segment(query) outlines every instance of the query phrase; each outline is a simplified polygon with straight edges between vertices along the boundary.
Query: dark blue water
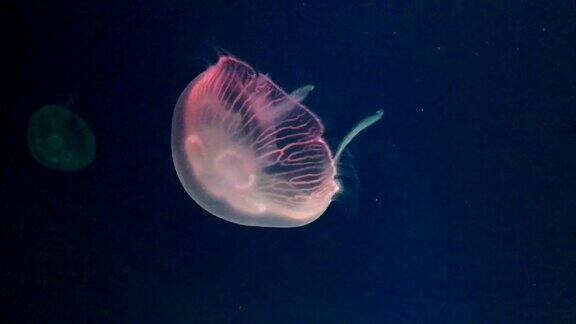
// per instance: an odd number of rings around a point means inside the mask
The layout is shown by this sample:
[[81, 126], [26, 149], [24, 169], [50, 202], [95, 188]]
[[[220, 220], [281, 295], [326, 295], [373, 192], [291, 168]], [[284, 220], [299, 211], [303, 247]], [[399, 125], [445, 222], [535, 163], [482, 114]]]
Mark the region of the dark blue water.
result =
[[[145, 1], [90, 1], [35, 1], [28, 3], [10, 1], [0, 6], [4, 88], [2, 99], [4, 145], [2, 162], [1, 281], [2, 322], [30, 323], [576, 323], [576, 63], [576, 4], [572, 1], [477, 1], [286, 1]], [[305, 103], [326, 123], [326, 139], [335, 146], [355, 122], [381, 108], [386, 112], [381, 122], [360, 135], [350, 147], [343, 169], [351, 181], [346, 194], [312, 225], [294, 229], [273, 229], [238, 226], [210, 215], [192, 201], [178, 182], [170, 152], [170, 129], [173, 106], [186, 84], [216, 60], [220, 51], [238, 56], [289, 90], [310, 83], [317, 87]], [[69, 174], [45, 169], [32, 158], [26, 145], [26, 126], [32, 112], [47, 103], [64, 103], [73, 95], [72, 109], [90, 123], [97, 140], [96, 159], [87, 170]]]

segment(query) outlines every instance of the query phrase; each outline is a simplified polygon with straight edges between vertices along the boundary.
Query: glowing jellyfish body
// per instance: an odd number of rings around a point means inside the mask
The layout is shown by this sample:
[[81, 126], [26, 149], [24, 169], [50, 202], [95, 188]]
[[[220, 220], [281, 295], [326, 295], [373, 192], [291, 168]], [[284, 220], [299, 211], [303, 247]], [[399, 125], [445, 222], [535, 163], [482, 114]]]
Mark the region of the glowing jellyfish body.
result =
[[235, 58], [225, 56], [193, 80], [182, 93], [175, 108], [172, 124], [172, 155], [180, 181], [188, 193], [199, 205], [212, 214], [234, 223], [253, 226], [278, 227], [293, 227], [305, 225], [317, 219], [328, 207], [339, 188], [336, 169], [337, 159], [344, 148], [357, 133], [379, 119], [381, 112], [363, 121], [345, 138], [334, 159], [330, 149], [322, 137], [324, 129], [318, 117], [300, 103], [314, 87], [305, 86], [288, 95], [266, 75], [258, 73], [247, 64]]
[[67, 107], [58, 105], [48, 105], [39, 109], [31, 116], [28, 127], [28, 144], [32, 155], [39, 163], [49, 168], [56, 170], [69, 172], [81, 170], [86, 167], [93, 161], [95, 153], [95, 139], [92, 131], [85, 121], [77, 115], [70, 111]]

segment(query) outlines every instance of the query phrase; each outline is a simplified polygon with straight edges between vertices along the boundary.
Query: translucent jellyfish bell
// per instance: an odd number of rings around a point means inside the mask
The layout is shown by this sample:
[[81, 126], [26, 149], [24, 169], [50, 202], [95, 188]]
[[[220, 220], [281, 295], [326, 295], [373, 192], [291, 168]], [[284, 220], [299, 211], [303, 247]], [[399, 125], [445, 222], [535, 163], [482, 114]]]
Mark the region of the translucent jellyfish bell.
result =
[[85, 168], [92, 163], [95, 155], [95, 138], [91, 129], [85, 121], [76, 114], [70, 111], [66, 105], [47, 105], [37, 110], [30, 118], [28, 128], [28, 143], [31, 154], [39, 163], [51, 169], [67, 172], [77, 171]]
[[381, 111], [363, 121], [347, 135], [334, 156], [322, 136], [324, 128], [318, 117], [301, 103], [313, 88], [310, 84], [288, 94], [265, 75], [258, 73], [247, 64], [233, 57], [225, 56], [193, 80], [182, 93], [175, 107], [172, 124], [172, 155], [180, 181], [188, 193], [199, 205], [212, 214], [228, 221], [245, 225], [271, 227], [293, 227], [305, 225], [317, 219], [327, 208], [340, 188], [337, 181], [337, 162], [342, 151], [355, 135], [381, 118]]

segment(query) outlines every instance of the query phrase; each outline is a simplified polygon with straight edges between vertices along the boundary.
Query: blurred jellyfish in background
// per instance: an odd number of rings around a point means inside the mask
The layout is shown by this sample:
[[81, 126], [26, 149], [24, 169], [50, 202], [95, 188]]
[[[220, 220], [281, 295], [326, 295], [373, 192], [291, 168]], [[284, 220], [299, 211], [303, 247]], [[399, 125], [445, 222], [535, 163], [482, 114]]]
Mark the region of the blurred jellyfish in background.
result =
[[91, 164], [94, 158], [96, 145], [93, 132], [89, 126], [81, 117], [69, 110], [68, 105], [46, 105], [34, 112], [29, 121], [28, 130], [28, 144], [31, 154], [39, 163], [48, 168], [55, 170], [66, 172], [72, 172], [82, 170]]

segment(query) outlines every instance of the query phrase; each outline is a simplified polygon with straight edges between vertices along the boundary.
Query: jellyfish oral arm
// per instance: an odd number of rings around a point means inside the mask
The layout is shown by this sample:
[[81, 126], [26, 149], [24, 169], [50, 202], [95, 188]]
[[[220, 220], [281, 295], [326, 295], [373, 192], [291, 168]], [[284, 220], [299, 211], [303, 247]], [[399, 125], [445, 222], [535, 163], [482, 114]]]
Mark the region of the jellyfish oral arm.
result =
[[295, 90], [289, 94], [286, 98], [288, 100], [284, 100], [277, 104], [275, 104], [273, 109], [265, 111], [266, 115], [272, 116], [272, 118], [266, 118], [263, 116], [260, 117], [261, 120], [278, 120], [294, 109], [298, 104], [302, 103], [309, 94], [315, 87], [312, 85], [305, 85]]
[[289, 96], [295, 101], [299, 103], [303, 102], [305, 99], [314, 88], [314, 86], [312, 85], [305, 85], [291, 92]]
[[365, 118], [358, 123], [344, 138], [338, 148], [334, 160], [338, 162], [342, 152], [347, 146], [360, 132], [369, 127], [381, 119], [383, 115], [383, 110], [379, 110], [375, 113]]

